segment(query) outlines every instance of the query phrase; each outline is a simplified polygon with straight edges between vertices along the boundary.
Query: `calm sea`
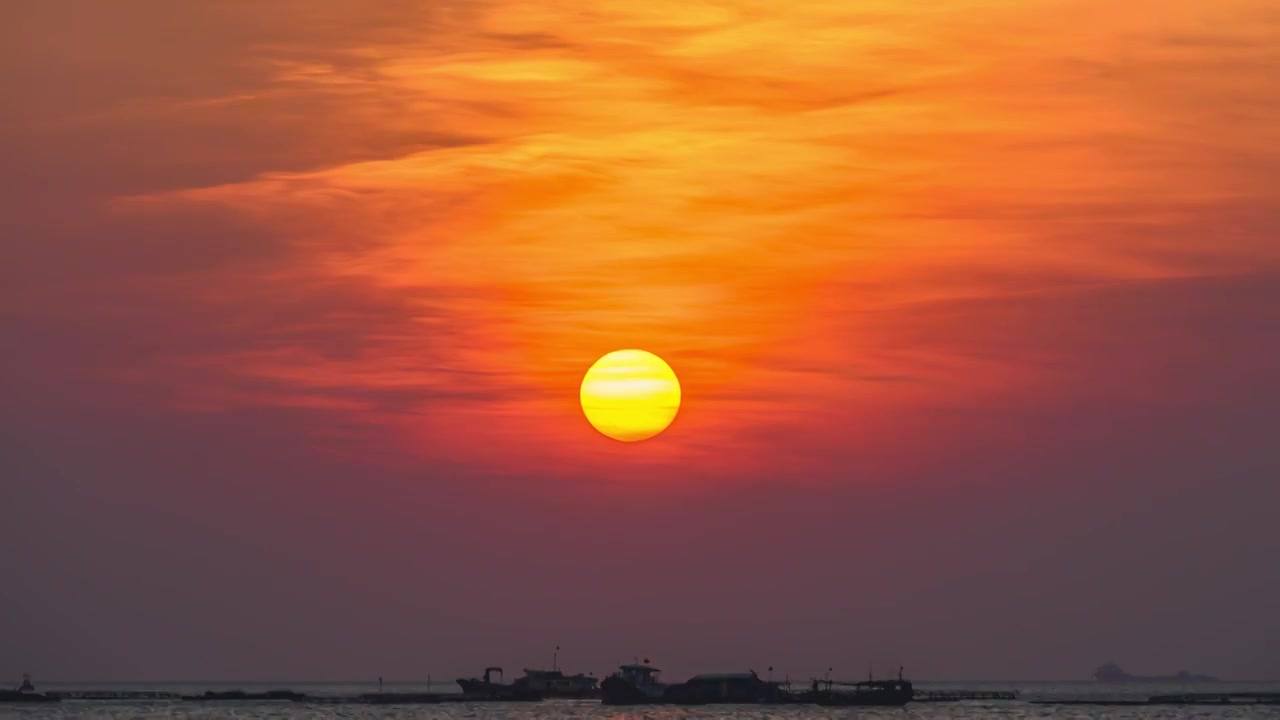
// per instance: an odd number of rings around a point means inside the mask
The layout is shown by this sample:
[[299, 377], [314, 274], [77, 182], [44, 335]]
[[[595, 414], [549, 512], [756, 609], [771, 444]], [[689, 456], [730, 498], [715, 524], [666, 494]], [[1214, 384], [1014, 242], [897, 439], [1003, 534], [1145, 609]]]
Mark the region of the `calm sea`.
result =
[[[1031, 700], [1059, 699], [1131, 699], [1185, 692], [1280, 692], [1280, 683], [1219, 683], [1188, 686], [1152, 684], [1101, 684], [1089, 682], [967, 682], [959, 683], [919, 682], [919, 690], [970, 689], [1019, 691], [1018, 701], [947, 703], [914, 703], [903, 709], [842, 708], [828, 709], [809, 706], [753, 706], [612, 708], [593, 701], [545, 701], [538, 703], [413, 705], [397, 706], [333, 705], [283, 702], [247, 703], [205, 703], [166, 701], [109, 701], [69, 700], [49, 705], [0, 705], [0, 718], [109, 718], [113, 719], [152, 718], [326, 719], [331, 718], [433, 718], [467, 720], [546, 720], [552, 718], [581, 718], [585, 720], [677, 720], [689, 718], [863, 718], [867, 719], [1002, 718], [1009, 720], [1052, 718], [1056, 719], [1093, 718], [1121, 719], [1260, 718], [1280, 720], [1280, 706], [1191, 706], [1115, 707], [1030, 704]], [[253, 692], [287, 688], [313, 696], [352, 695], [377, 691], [376, 683], [282, 683], [190, 683], [41, 683], [40, 691], [111, 690], [150, 690], [186, 694], [237, 689]], [[457, 686], [438, 682], [429, 687], [424, 683], [386, 683], [387, 692], [454, 692]]]

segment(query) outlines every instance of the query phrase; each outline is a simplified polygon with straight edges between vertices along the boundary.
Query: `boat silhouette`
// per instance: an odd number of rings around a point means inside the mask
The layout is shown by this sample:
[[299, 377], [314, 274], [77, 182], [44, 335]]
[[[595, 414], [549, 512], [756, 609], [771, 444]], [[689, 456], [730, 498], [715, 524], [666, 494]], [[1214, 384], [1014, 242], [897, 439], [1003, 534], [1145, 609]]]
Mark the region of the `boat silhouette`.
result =
[[647, 661], [623, 666], [601, 683], [602, 704], [613, 705], [674, 704], [681, 705], [728, 704], [813, 704], [828, 706], [894, 706], [907, 704], [913, 697], [912, 684], [900, 676], [895, 680], [873, 680], [850, 682], [815, 679], [809, 691], [795, 692], [782, 683], [763, 680], [754, 671], [696, 675], [682, 683], [666, 684], [659, 680], [660, 669], [649, 665]]

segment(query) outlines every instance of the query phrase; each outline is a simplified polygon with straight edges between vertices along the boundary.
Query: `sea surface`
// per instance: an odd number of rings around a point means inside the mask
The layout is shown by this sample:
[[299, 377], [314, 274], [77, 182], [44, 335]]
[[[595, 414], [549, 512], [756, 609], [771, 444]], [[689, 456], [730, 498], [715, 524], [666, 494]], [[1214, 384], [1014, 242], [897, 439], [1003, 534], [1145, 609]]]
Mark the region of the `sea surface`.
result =
[[[546, 720], [553, 718], [580, 718], [584, 720], [649, 720], [793, 718], [938, 719], [1000, 718], [1006, 720], [1045, 718], [1167, 719], [1228, 718], [1280, 720], [1280, 706], [1095, 706], [1031, 704], [1032, 700], [1143, 699], [1152, 695], [1187, 693], [1280, 693], [1280, 683], [1211, 683], [1188, 685], [1147, 683], [1107, 684], [1088, 682], [916, 682], [920, 690], [1018, 690], [1019, 700], [951, 703], [913, 703], [902, 709], [847, 708], [823, 708], [812, 706], [731, 706], [615, 708], [602, 706], [596, 701], [549, 700], [537, 703], [454, 703], [438, 705], [381, 706], [280, 702], [212, 702], [65, 700], [61, 703], [36, 705], [0, 705], [0, 719], [102, 718], [116, 720], [139, 718], [221, 718], [290, 720], [344, 718], [358, 719], [437, 718], [444, 720]], [[116, 690], [147, 690], [185, 694], [241, 689], [249, 693], [286, 688], [318, 697], [378, 692], [377, 683], [123, 683], [40, 683], [39, 691]], [[385, 692], [455, 692], [456, 685], [440, 683], [386, 683]]]

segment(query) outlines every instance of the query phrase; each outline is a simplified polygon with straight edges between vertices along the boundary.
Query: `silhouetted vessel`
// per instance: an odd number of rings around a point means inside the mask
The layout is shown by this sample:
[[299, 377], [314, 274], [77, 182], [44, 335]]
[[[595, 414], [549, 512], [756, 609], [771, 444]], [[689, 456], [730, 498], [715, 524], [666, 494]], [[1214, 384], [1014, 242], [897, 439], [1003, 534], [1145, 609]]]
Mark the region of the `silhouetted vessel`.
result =
[[618, 671], [603, 680], [600, 685], [602, 705], [631, 705], [660, 703], [664, 701], [668, 686], [659, 680], [660, 670], [648, 664], [647, 657], [644, 662], [620, 666]]
[[499, 699], [515, 701], [534, 701], [543, 699], [542, 693], [524, 686], [519, 686], [514, 683], [493, 682], [492, 675], [496, 672], [500, 677], [503, 672], [502, 667], [492, 666], [486, 668], [482, 678], [461, 678], [456, 681], [466, 696], [484, 699]]
[[464, 693], [468, 695], [487, 695], [512, 689], [510, 684], [493, 681], [492, 676], [495, 673], [501, 676], [503, 672], [502, 667], [493, 666], [485, 668], [482, 678], [460, 678], [456, 681]]
[[523, 676], [512, 683], [512, 688], [539, 693], [543, 698], [582, 699], [595, 698], [600, 696], [599, 682], [596, 678], [580, 673], [569, 676], [558, 670], [526, 669]]
[[658, 681], [659, 670], [649, 664], [647, 658], [643, 664], [624, 665], [601, 683], [602, 703], [609, 705], [676, 704], [686, 705], [719, 704], [813, 704], [828, 706], [901, 706], [911, 701], [914, 694], [912, 684], [900, 676], [895, 680], [870, 680], [858, 682], [815, 680], [808, 691], [793, 692], [776, 682], [761, 680], [755, 672], [696, 675], [683, 683], [667, 684]]
[[754, 671], [739, 673], [718, 673], [697, 675], [682, 683], [666, 684], [658, 680], [659, 670], [648, 664], [647, 658], [644, 664], [639, 663], [620, 666], [619, 671], [605, 679], [601, 684], [601, 699], [603, 704], [614, 705], [670, 704], [689, 705], [761, 703], [784, 703], [790, 700], [778, 683], [761, 680]]
[[1094, 679], [1100, 682], [1116, 683], [1135, 682], [1191, 683], [1206, 682], [1217, 682], [1218, 678], [1206, 675], [1195, 674], [1182, 670], [1172, 676], [1144, 676], [1130, 675], [1113, 662], [1109, 662], [1095, 669]]
[[778, 683], [761, 680], [753, 670], [745, 673], [718, 673], [697, 675], [682, 683], [669, 686], [666, 695], [669, 702], [685, 705], [756, 703], [778, 703], [782, 701], [783, 692]]
[[59, 702], [62, 698], [36, 692], [29, 674], [24, 674], [22, 681], [18, 688], [11, 691], [0, 691], [0, 702], [9, 703], [34, 703]]

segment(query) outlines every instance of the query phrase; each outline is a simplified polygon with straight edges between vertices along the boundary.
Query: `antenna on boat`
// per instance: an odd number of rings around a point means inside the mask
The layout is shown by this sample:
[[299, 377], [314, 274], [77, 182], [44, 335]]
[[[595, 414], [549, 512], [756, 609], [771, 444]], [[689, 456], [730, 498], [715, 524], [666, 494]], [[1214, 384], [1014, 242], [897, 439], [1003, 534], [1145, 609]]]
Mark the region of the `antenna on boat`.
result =
[[553, 654], [553, 671], [558, 670], [558, 653], [560, 649], [560, 645], [557, 645]]

